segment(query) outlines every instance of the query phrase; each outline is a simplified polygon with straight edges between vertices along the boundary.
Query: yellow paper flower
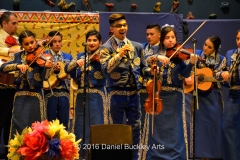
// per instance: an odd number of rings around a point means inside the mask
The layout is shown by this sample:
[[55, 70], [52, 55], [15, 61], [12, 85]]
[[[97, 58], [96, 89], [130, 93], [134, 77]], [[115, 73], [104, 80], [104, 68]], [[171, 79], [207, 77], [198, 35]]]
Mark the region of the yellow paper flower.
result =
[[17, 152], [18, 148], [23, 144], [23, 135], [19, 135], [19, 133], [17, 132], [14, 138], [15, 139], [11, 139], [8, 146], [9, 148], [9, 152], [7, 156], [9, 158], [13, 160], [14, 159], [19, 159], [20, 156]]
[[61, 125], [60, 122], [57, 118], [57, 120], [50, 122], [49, 129], [49, 133], [51, 137], [56, 136], [56, 134], [61, 134], [59, 135], [64, 134], [65, 135], [66, 134], [65, 131], [66, 133], [65, 128], [62, 123]]

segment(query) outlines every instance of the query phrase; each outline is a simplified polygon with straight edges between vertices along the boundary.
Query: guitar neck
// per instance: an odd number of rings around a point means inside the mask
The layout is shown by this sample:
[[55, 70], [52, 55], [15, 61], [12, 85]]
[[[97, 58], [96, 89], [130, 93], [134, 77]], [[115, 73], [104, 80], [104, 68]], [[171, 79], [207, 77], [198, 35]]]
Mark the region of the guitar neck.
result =
[[[198, 80], [201, 82], [218, 82], [218, 81], [215, 77], [203, 76], [203, 80]], [[199, 78], [198, 77], [198, 79], [199, 79]]]

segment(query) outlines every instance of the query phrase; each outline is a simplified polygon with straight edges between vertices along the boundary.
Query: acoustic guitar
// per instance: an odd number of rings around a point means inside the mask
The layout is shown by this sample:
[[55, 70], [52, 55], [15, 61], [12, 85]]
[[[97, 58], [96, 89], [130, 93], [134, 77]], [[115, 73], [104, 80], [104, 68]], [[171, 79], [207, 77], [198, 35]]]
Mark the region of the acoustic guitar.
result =
[[49, 89], [57, 87], [60, 82], [65, 79], [68, 78], [69, 74], [68, 74], [64, 71], [65, 63], [63, 62], [58, 62], [56, 63], [60, 66], [60, 70], [58, 74], [57, 74], [53, 72], [52, 73], [49, 78], [48, 81], [43, 81], [43, 88], [47, 90], [51, 90]]
[[70, 81], [70, 86], [74, 91], [78, 90], [78, 86], [72, 77]]
[[[209, 68], [204, 68], [200, 69], [196, 69], [197, 73], [196, 76], [197, 84], [197, 88], [200, 90], [205, 91], [209, 90], [212, 86], [212, 82], [217, 82], [217, 81], [213, 75], [213, 71]], [[188, 93], [194, 90], [194, 83], [191, 85], [186, 85], [185, 81], [184, 83], [183, 88], [184, 89], [184, 93]], [[191, 77], [193, 80], [194, 82], [194, 74], [192, 74]]]

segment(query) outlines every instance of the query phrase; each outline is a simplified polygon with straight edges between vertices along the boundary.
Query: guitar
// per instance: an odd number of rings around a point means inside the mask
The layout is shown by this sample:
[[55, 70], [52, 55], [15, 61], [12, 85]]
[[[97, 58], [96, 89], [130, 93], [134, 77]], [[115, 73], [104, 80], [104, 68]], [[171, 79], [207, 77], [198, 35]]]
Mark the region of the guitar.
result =
[[[212, 82], [217, 82], [217, 81], [213, 75], [213, 71], [209, 68], [203, 68], [201, 69], [196, 69], [197, 73], [197, 77], [196, 77], [198, 84], [197, 82], [197, 87], [199, 90], [206, 91], [210, 89], [211, 89], [212, 85]], [[183, 85], [184, 93], [188, 93], [194, 90], [194, 83], [191, 85], [186, 85], [185, 81]], [[194, 82], [194, 74], [192, 74], [191, 77]]]
[[74, 91], [78, 90], [78, 86], [75, 82], [73, 78], [71, 78], [70, 82], [70, 86]]
[[49, 81], [43, 81], [43, 87], [44, 89], [49, 90], [52, 88], [53, 88], [57, 87], [60, 82], [65, 79], [68, 78], [68, 74], [64, 71], [65, 63], [63, 62], [57, 62], [57, 66], [58, 64], [60, 68], [60, 70], [58, 74], [55, 74], [53, 71], [48, 80]]

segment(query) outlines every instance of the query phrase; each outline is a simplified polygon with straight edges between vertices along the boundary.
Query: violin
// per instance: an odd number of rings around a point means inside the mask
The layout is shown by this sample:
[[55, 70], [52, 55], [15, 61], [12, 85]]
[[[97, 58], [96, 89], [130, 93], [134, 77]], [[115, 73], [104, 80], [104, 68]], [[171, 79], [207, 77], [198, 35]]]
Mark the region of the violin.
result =
[[162, 111], [162, 99], [160, 97], [161, 86], [161, 82], [157, 80], [156, 76], [157, 72], [157, 66], [154, 55], [151, 59], [153, 63], [152, 68], [151, 66], [151, 71], [155, 72], [154, 73], [154, 75], [153, 79], [148, 81], [146, 85], [146, 89], [148, 96], [146, 100], [145, 101], [144, 110], [145, 108], [146, 113], [153, 115], [152, 118], [152, 135], [154, 135], [154, 115], [160, 114]]
[[[161, 90], [161, 82], [155, 79], [157, 78], [155, 77], [154, 76], [153, 80], [149, 80], [146, 85], [146, 88], [148, 96], [146, 100], [145, 101], [145, 111], [150, 114], [158, 114], [162, 112], [162, 100], [159, 95]], [[156, 68], [156, 65], [155, 65], [152, 67]], [[155, 68], [154, 70], [156, 70]]]
[[[185, 49], [181, 46], [183, 45], [177, 44], [176, 43], [175, 47], [167, 49], [166, 54], [167, 57], [174, 58], [178, 58], [182, 60], [186, 60], [189, 59], [191, 54], [193, 54], [193, 49], [187, 48]], [[197, 56], [199, 61], [205, 62], [206, 60], [198, 56]]]
[[[29, 67], [32, 63], [36, 62], [40, 67], [44, 67], [47, 60], [48, 60], [52, 61], [53, 59], [51, 54], [49, 54], [43, 53], [43, 48], [38, 45], [34, 52], [26, 55], [26, 60], [29, 65]], [[47, 67], [50, 68], [52, 67]]]
[[[167, 54], [170, 59], [174, 56], [176, 55], [174, 54], [176, 54], [181, 50], [179, 49], [183, 49], [182, 48], [185, 44], [186, 42], [187, 44], [187, 42], [200, 28], [206, 23], [206, 19], [191, 35], [185, 40], [186, 41], [182, 43], [184, 44], [179, 45], [181, 46], [178, 45], [178, 48], [174, 48], [176, 49], [173, 53], [172, 51]], [[186, 57], [182, 55], [177, 57], [182, 57], [184, 60]], [[186, 53], [189, 54], [189, 58], [190, 56], [192, 54]], [[184, 53], [183, 50], [180, 52]]]
[[100, 56], [98, 52], [96, 52], [89, 57], [89, 61], [91, 62], [95, 61], [100, 62]]

